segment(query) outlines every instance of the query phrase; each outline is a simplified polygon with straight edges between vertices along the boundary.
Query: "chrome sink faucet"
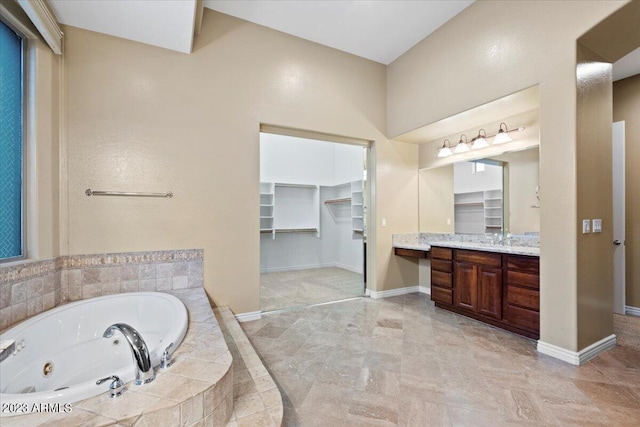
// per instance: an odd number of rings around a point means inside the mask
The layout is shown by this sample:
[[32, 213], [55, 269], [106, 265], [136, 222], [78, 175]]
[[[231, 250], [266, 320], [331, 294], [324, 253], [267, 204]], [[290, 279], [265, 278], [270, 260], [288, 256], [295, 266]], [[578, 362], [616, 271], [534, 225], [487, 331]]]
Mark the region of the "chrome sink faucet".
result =
[[130, 347], [135, 369], [135, 385], [142, 385], [150, 382], [155, 379], [155, 374], [153, 370], [149, 353], [146, 343], [137, 330], [125, 323], [117, 323], [108, 327], [103, 334], [103, 338], [111, 338], [116, 330], [121, 332], [127, 340]]

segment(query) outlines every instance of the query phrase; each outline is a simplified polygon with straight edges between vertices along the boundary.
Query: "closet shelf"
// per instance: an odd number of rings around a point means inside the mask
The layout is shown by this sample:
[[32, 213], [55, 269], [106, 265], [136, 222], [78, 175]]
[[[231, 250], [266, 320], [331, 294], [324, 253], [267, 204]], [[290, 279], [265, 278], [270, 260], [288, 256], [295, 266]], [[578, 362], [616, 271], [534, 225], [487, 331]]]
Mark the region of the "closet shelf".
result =
[[319, 229], [315, 228], [282, 228], [278, 229], [274, 229], [276, 233], [317, 233]]
[[482, 202], [465, 202], [461, 203], [455, 203], [454, 206], [484, 206], [484, 203]]
[[335, 204], [346, 203], [350, 203], [352, 199], [349, 197], [345, 198], [343, 198], [329, 199], [325, 200], [324, 204]]
[[302, 188], [317, 188], [317, 186], [315, 185], [299, 184], [279, 183], [274, 183], [275, 187], [283, 187]]

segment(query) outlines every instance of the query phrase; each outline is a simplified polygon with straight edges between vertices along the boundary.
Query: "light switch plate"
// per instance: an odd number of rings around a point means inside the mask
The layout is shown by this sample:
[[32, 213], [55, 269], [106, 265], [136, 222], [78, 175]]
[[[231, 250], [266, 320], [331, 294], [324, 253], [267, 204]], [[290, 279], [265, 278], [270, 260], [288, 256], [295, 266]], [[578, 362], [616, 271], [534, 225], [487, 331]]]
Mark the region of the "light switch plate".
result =
[[582, 226], [582, 230], [583, 234], [586, 234], [591, 232], [590, 228], [591, 224], [591, 221], [588, 219], [583, 219]]
[[601, 233], [602, 231], [602, 220], [600, 219], [593, 219], [592, 223], [592, 227], [593, 233]]
[[386, 227], [387, 225], [387, 223], [386, 218], [383, 218], [381, 222], [382, 227]]

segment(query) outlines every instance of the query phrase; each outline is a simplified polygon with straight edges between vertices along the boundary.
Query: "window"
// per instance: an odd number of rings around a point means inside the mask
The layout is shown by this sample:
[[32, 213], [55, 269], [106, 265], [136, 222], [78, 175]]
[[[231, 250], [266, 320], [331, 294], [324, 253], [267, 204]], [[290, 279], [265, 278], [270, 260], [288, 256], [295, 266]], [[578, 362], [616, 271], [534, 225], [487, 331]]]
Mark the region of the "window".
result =
[[472, 164], [472, 173], [484, 172], [485, 170], [485, 165], [484, 163], [474, 162]]
[[25, 253], [23, 232], [24, 226], [24, 214], [23, 196], [24, 192], [23, 141], [23, 39], [10, 28], [0, 21], [0, 262], [24, 257]]

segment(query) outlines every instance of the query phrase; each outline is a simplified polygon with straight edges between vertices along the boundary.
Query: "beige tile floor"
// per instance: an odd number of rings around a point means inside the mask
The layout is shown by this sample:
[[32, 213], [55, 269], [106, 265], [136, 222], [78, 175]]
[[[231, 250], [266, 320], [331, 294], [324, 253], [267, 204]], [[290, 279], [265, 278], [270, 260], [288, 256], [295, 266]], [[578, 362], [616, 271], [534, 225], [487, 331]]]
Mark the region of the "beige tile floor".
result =
[[285, 426], [522, 426], [527, 425], [640, 426], [640, 352], [619, 345], [582, 366], [576, 367], [535, 352], [535, 342], [436, 308], [426, 295], [411, 294], [382, 300], [361, 299], [264, 315], [262, 320], [242, 324], [243, 329], [274, 378], [282, 394]]
[[269, 311], [303, 306], [363, 296], [364, 290], [363, 275], [340, 268], [330, 267], [261, 274], [261, 311]]

